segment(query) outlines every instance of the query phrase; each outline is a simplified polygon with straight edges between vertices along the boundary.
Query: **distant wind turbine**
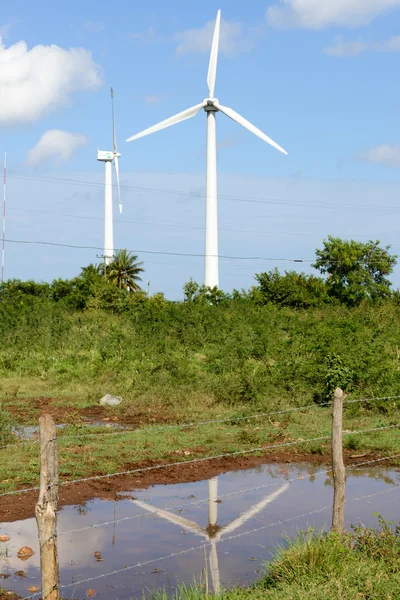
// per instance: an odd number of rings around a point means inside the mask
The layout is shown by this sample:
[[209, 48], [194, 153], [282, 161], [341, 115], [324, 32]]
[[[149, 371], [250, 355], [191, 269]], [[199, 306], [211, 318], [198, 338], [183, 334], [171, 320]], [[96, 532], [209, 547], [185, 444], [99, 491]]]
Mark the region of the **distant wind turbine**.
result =
[[98, 150], [97, 160], [105, 163], [105, 218], [104, 241], [104, 259], [106, 265], [112, 262], [114, 252], [113, 231], [113, 213], [112, 190], [112, 163], [114, 163], [116, 174], [118, 192], [119, 208], [121, 214], [122, 208], [120, 192], [119, 169], [119, 165], [118, 160], [121, 155], [117, 149], [114, 114], [114, 95], [113, 88], [111, 88], [112, 117], [113, 137], [113, 151], [102, 151]]
[[214, 95], [217, 65], [219, 40], [221, 11], [219, 10], [217, 14], [211, 50], [207, 80], [209, 91], [209, 97], [199, 104], [183, 111], [127, 139], [127, 143], [181, 122], [194, 116], [203, 108], [207, 115], [207, 155], [206, 178], [206, 229], [205, 252], [205, 285], [212, 288], [219, 285], [218, 266], [218, 225], [217, 202], [217, 174], [216, 151], [216, 131], [215, 112], [221, 112], [281, 152], [287, 155], [286, 151], [260, 130], [232, 109], [221, 105]]

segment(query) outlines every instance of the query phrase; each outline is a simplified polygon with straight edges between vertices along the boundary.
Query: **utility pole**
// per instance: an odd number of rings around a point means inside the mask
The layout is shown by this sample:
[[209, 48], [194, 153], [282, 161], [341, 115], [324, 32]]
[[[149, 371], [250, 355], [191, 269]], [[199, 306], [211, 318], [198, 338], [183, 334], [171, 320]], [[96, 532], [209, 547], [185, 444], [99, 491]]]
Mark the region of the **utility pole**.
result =
[[147, 280], [147, 295], [149, 298], [150, 294], [150, 280]]

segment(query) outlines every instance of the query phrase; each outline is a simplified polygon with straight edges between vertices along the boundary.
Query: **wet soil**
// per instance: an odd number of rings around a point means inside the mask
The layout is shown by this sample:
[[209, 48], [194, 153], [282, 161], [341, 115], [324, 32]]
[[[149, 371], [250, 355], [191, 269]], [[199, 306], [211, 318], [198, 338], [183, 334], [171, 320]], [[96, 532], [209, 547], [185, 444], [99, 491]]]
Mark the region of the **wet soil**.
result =
[[[7, 402], [7, 409], [13, 416], [17, 418], [19, 423], [25, 424], [28, 418], [30, 424], [44, 414], [50, 414], [57, 424], [72, 424], [103, 421], [105, 422], [112, 421], [122, 425], [128, 425], [135, 427], [156, 423], [167, 424], [176, 422], [176, 416], [169, 414], [164, 408], [161, 414], [161, 407], [155, 407], [157, 410], [151, 408], [139, 410], [135, 409], [135, 407], [125, 406], [123, 412], [118, 408], [103, 407], [99, 405], [95, 405], [82, 408], [72, 406], [67, 403], [63, 405], [59, 398], [45, 397], [35, 397], [33, 398], [24, 398], [22, 402], [20, 398], [9, 398]], [[29, 412], [27, 415], [27, 406], [29, 406]]]
[[[249, 469], [264, 464], [297, 464], [306, 463], [316, 465], [330, 464], [330, 455], [296, 453], [292, 452], [270, 452], [257, 456], [243, 456], [229, 457], [188, 464], [180, 463], [151, 471], [113, 477], [59, 486], [59, 507], [67, 505], [83, 505], [88, 501], [95, 498], [104, 499], [122, 499], [130, 495], [134, 496], [134, 491], [146, 489], [153, 485], [183, 483], [205, 480], [229, 471]], [[38, 490], [30, 492], [0, 497], [0, 521], [9, 522], [33, 517], [38, 495]], [[345, 463], [349, 465], [355, 465], [365, 461], [372, 460], [377, 456], [371, 453], [357, 454], [350, 451], [345, 451]], [[158, 465], [171, 462], [167, 459], [158, 461], [126, 464], [121, 470], [123, 471]], [[201, 452], [201, 448], [194, 449], [198, 456]], [[389, 460], [384, 464], [390, 464]]]

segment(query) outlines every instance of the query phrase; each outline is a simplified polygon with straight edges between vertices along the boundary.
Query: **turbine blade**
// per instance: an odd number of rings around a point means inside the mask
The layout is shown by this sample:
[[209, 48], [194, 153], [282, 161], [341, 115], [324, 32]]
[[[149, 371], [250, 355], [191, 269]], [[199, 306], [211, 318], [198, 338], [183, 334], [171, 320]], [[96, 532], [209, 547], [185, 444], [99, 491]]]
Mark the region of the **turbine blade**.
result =
[[206, 531], [196, 523], [185, 518], [175, 514], [163, 509], [155, 507], [145, 502], [137, 500], [132, 500], [133, 503], [147, 511], [151, 512], [167, 520], [188, 530], [197, 535], [201, 535], [207, 539], [208, 536]]
[[203, 102], [187, 109], [139, 133], [132, 136], [125, 141], [130, 142], [153, 133], [161, 130], [168, 127], [179, 123], [196, 115], [201, 109], [205, 107], [207, 103], [204, 100]]
[[214, 103], [216, 107], [224, 114], [251, 132], [255, 135], [275, 148], [286, 155], [289, 153], [285, 150], [265, 134], [260, 130], [232, 109], [221, 105], [218, 103]]
[[209, 88], [209, 95], [211, 98], [214, 96], [214, 92], [216, 79], [216, 75], [218, 55], [219, 40], [220, 30], [220, 22], [221, 12], [222, 11], [218, 10], [215, 25], [212, 43], [211, 50], [207, 79], [207, 83]]
[[285, 483], [277, 490], [266, 497], [243, 513], [241, 515], [225, 526], [218, 532], [223, 539], [224, 534], [225, 535], [234, 531], [245, 523], [250, 519], [260, 512], [266, 506], [272, 502], [277, 498], [285, 491], [289, 488], [289, 483]]
[[114, 154], [118, 153], [117, 152], [117, 148], [116, 135], [115, 129], [114, 110], [114, 92], [112, 86], [111, 88], [111, 92], [112, 112], [112, 118], [113, 136], [113, 140]]
[[118, 161], [119, 159], [117, 153], [114, 158], [114, 163], [116, 174], [118, 192], [119, 212], [122, 213], [122, 207], [120, 189], [119, 167], [119, 163]]

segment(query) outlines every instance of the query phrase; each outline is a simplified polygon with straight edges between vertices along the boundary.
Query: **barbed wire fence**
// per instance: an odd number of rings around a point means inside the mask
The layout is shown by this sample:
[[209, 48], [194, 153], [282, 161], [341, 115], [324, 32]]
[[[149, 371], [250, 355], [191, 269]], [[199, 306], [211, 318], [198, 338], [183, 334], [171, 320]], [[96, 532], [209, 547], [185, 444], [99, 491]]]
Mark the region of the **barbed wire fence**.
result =
[[[143, 567], [207, 547], [212, 542], [202, 543], [201, 545], [118, 569], [68, 584], [59, 584], [58, 563], [46, 564], [47, 556], [57, 556], [57, 539], [62, 536], [70, 535], [136, 519], [159, 512], [172, 511], [203, 504], [209, 502], [209, 498], [180, 503], [160, 509], [102, 522], [84, 527], [58, 532], [56, 522], [58, 494], [59, 487], [106, 479], [112, 483], [113, 478], [163, 469], [178, 469], [186, 465], [195, 465], [202, 462], [258, 453], [265, 453], [267, 457], [269, 451], [298, 445], [331, 440], [333, 436], [319, 436], [312, 438], [265, 445], [249, 449], [190, 459], [162, 463], [146, 467], [59, 481], [57, 468], [58, 462], [57, 452], [54, 448], [63, 449], [70, 440], [86, 438], [90, 439], [106, 436], [125, 436], [140, 435], [150, 430], [159, 432], [175, 429], [193, 428], [215, 424], [257, 419], [294, 412], [330, 407], [339, 414], [340, 439], [340, 448], [333, 438], [338, 453], [330, 469], [323, 469], [305, 476], [287, 477], [277, 481], [259, 486], [236, 490], [219, 496], [219, 500], [225, 498], [272, 487], [287, 485], [295, 482], [333, 473], [335, 499], [338, 493], [342, 498], [341, 502], [336, 503], [336, 512], [340, 516], [335, 518], [335, 507], [330, 504], [305, 513], [229, 536], [223, 536], [213, 543], [222, 543], [323, 512], [333, 508], [332, 527], [340, 533], [343, 529], [345, 504], [371, 498], [400, 489], [400, 485], [396, 485], [386, 490], [345, 500], [343, 482], [338, 481], [335, 472], [343, 459], [343, 437], [399, 429], [400, 423], [353, 431], [343, 431], [342, 423], [343, 407], [350, 404], [392, 400], [397, 401], [400, 396], [387, 396], [346, 400], [345, 394], [337, 390], [332, 402], [244, 416], [233, 416], [228, 418], [153, 427], [144, 429], [81, 433], [70, 435], [57, 434], [55, 425], [51, 418], [46, 417], [46, 427], [41, 416], [40, 423], [40, 440], [24, 440], [0, 447], [1, 452], [14, 451], [16, 447], [28, 444], [41, 444], [41, 462], [40, 485], [1, 493], [0, 497], [17, 495], [40, 490], [40, 499], [45, 493], [45, 504], [44, 509], [49, 508], [54, 515], [50, 529], [52, 534], [39, 536], [39, 544], [41, 555], [42, 590], [25, 597], [24, 600], [28, 600], [42, 596], [43, 600], [59, 600], [60, 591], [74, 588], [87, 583]], [[399, 453], [360, 462], [355, 462], [349, 466], [358, 470], [374, 464], [394, 462], [400, 458]], [[143, 500], [150, 501], [157, 497], [151, 497]], [[53, 448], [53, 452], [48, 452], [49, 445]], [[333, 420], [333, 431], [336, 424]], [[138, 574], [148, 574], [142, 571]]]

